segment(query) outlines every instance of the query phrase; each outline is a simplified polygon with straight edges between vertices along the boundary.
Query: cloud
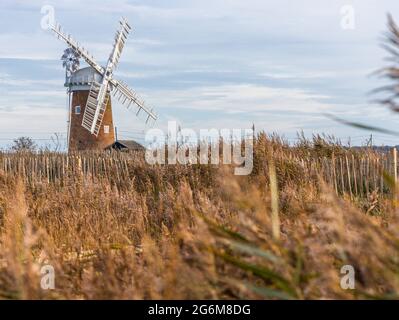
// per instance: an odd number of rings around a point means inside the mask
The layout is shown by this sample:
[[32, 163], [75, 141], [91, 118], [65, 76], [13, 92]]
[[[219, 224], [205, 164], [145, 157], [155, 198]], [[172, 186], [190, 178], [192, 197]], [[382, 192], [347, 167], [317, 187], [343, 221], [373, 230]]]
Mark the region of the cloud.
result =
[[47, 80], [43, 79], [26, 79], [22, 78], [14, 77], [8, 74], [1, 74], [0, 72], [0, 85], [5, 86], [7, 86], [25, 88], [25, 89], [31, 86], [55, 87], [59, 87], [61, 82], [60, 79]]
[[152, 92], [150, 97], [154, 104], [166, 109], [168, 108], [180, 108], [185, 110], [216, 111], [221, 111], [228, 114], [238, 114], [254, 112], [280, 112], [299, 111], [303, 113], [320, 112], [331, 110], [331, 105], [326, 101], [330, 98], [329, 96], [308, 92], [299, 88], [277, 88], [259, 85], [249, 84], [233, 84], [229, 85], [220, 85], [204, 87], [196, 87], [185, 90], [165, 90]]
[[[384, 124], [392, 127], [396, 125], [386, 113], [367, 105], [365, 74], [381, 66], [382, 50], [378, 49], [378, 36], [385, 27], [385, 12], [394, 10], [397, 6], [396, 1], [388, 0], [352, 1], [356, 11], [356, 29], [350, 32], [340, 29], [340, 8], [344, 3], [340, 0], [332, 0], [325, 4], [315, 0], [294, 1], [232, 0], [153, 1], [107, 0], [63, 0], [55, 1], [29, 0], [1, 0], [0, 43], [0, 82], [3, 97], [0, 97], [0, 112], [8, 119], [1, 124], [10, 127], [22, 127], [21, 118], [30, 126], [29, 113], [44, 127], [64, 126], [63, 118], [58, 112], [63, 112], [65, 97], [62, 87], [63, 75], [59, 67], [55, 70], [55, 63], [66, 46], [49, 32], [40, 29], [40, 8], [44, 3], [55, 6], [57, 20], [102, 63], [109, 57], [119, 16], [126, 15], [134, 29], [125, 48], [116, 76], [124, 78], [140, 93], [145, 93], [147, 101], [157, 109], [162, 119], [177, 118], [188, 124], [204, 124], [246, 126], [254, 120], [269, 130], [284, 129], [291, 133], [299, 128], [318, 128], [323, 131], [328, 129], [328, 122], [320, 116], [324, 112], [344, 114], [351, 119], [362, 118], [370, 121], [385, 120]], [[118, 123], [127, 127], [141, 128], [142, 123], [123, 109], [115, 108]], [[42, 117], [49, 123], [42, 122], [36, 115], [56, 109], [57, 111]], [[14, 109], [16, 118], [11, 117]]]
[[2, 137], [6, 134], [13, 137], [15, 132], [29, 136], [36, 137], [41, 134], [42, 137], [44, 132], [46, 132], [48, 137], [54, 132], [61, 132], [66, 131], [66, 125], [67, 115], [66, 110], [58, 109], [51, 106], [43, 106], [39, 107], [28, 105], [20, 106], [16, 105], [11, 110], [7, 110], [0, 108], [0, 125]]

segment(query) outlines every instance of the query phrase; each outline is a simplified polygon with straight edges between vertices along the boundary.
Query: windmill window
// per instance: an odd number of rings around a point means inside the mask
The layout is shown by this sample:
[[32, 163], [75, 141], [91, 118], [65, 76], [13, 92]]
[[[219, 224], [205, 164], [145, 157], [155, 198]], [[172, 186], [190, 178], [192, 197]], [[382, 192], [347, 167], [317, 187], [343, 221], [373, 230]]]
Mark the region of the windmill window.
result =
[[110, 126], [106, 125], [104, 125], [104, 134], [109, 134], [110, 130]]
[[75, 106], [75, 114], [77, 115], [81, 114], [81, 106]]

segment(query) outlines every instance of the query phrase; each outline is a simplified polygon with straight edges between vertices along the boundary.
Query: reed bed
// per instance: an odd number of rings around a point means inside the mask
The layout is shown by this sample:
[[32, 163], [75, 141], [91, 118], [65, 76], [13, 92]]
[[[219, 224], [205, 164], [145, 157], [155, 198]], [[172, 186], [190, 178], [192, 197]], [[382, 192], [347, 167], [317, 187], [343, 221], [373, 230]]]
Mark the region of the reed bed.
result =
[[[142, 153], [94, 153], [58, 154], [0, 153], [0, 297], [10, 299], [272, 299], [316, 299], [397, 298], [399, 289], [399, 229], [393, 159], [389, 151], [381, 152], [366, 148], [348, 148], [324, 138], [316, 137], [311, 141], [303, 140], [293, 146], [274, 136], [270, 137], [262, 133], [254, 141], [254, 169], [250, 176], [234, 177], [232, 166], [226, 165], [147, 165]], [[356, 289], [344, 290], [341, 286], [341, 267], [350, 264], [356, 271]], [[46, 290], [41, 287], [41, 267], [51, 265], [55, 271], [55, 290]]]
[[[270, 159], [279, 163], [281, 168], [285, 168], [284, 174], [300, 174], [306, 181], [319, 185], [321, 181], [333, 187], [337, 195], [348, 194], [352, 197], [364, 197], [373, 192], [377, 192], [383, 195], [390, 194], [391, 190], [385, 181], [387, 176], [397, 177], [398, 164], [395, 155], [396, 149], [383, 149], [378, 151], [368, 148], [361, 148], [355, 149], [340, 147], [323, 152], [307, 151], [301, 145], [291, 146], [281, 141], [282, 145], [277, 149], [270, 150], [271, 154]], [[93, 182], [103, 179], [110, 179], [118, 184], [123, 184], [133, 179], [130, 168], [134, 168], [139, 164], [145, 166], [144, 156], [143, 152], [107, 152], [103, 153], [91, 152], [69, 154], [65, 153], [7, 153], [0, 153], [0, 168], [5, 174], [20, 178], [27, 184], [32, 185], [43, 182], [54, 183], [63, 185], [67, 181], [75, 179], [88, 179]], [[263, 169], [256, 168], [259, 154], [255, 153], [255, 171], [251, 176], [255, 176], [267, 168], [267, 160]], [[262, 136], [261, 134], [255, 147], [260, 148]], [[168, 169], [172, 166], [158, 166], [159, 170]]]

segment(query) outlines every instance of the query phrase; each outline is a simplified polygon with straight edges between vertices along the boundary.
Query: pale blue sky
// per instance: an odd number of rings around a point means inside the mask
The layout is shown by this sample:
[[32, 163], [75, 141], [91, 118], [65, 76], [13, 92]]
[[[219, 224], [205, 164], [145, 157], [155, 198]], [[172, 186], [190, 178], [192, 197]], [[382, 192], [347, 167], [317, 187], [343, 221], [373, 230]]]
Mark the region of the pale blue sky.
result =
[[[59, 60], [65, 45], [40, 27], [42, 5], [54, 5], [57, 21], [89, 50], [99, 62], [104, 63], [109, 55], [120, 16], [125, 16], [134, 29], [125, 48], [116, 76], [126, 82], [157, 110], [160, 118], [156, 126], [164, 129], [168, 120], [177, 120], [186, 128], [249, 128], [254, 121], [256, 128], [278, 133], [294, 141], [297, 132], [302, 130], [308, 135], [325, 132], [344, 139], [351, 136], [354, 144], [361, 144], [369, 133], [334, 123], [322, 115], [327, 112], [349, 120], [396, 129], [399, 116], [372, 102], [368, 92], [384, 83], [368, 75], [384, 65], [384, 52], [379, 46], [381, 35], [386, 29], [386, 13], [390, 11], [399, 22], [399, 3], [393, 0], [323, 0], [272, 0], [214, 0], [172, 1], [94, 0], [45, 1], [0, 0], [0, 146], [9, 145], [12, 138], [26, 134], [37, 139], [47, 139], [55, 132], [65, 133], [67, 116], [63, 69]], [[144, 126], [133, 114], [114, 102], [115, 121], [121, 138], [142, 138]], [[355, 30], [342, 30], [340, 9], [345, 5], [352, 5], [355, 10]], [[376, 143], [392, 144], [397, 142], [394, 137], [375, 134]]]

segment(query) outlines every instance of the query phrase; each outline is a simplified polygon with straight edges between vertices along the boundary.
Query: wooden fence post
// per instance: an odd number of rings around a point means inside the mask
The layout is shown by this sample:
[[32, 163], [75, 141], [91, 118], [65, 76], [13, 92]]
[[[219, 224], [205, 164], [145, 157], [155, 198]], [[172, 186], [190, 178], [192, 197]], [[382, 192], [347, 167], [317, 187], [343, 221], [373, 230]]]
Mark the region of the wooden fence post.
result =
[[395, 184], [396, 186], [398, 178], [397, 171], [397, 150], [395, 146], [393, 149], [393, 171]]
[[345, 159], [347, 171], [348, 182], [350, 197], [353, 198], [352, 188], [351, 179], [350, 168], [348, 158], [349, 157], [345, 156]]
[[355, 192], [355, 195], [358, 196], [358, 188], [356, 172], [356, 167], [354, 154], [352, 154], [352, 160], [353, 176]]
[[336, 159], [334, 153], [332, 156], [332, 164], [333, 176], [334, 186], [336, 193], [337, 197], [339, 193], [338, 192], [337, 178], [336, 169]]

